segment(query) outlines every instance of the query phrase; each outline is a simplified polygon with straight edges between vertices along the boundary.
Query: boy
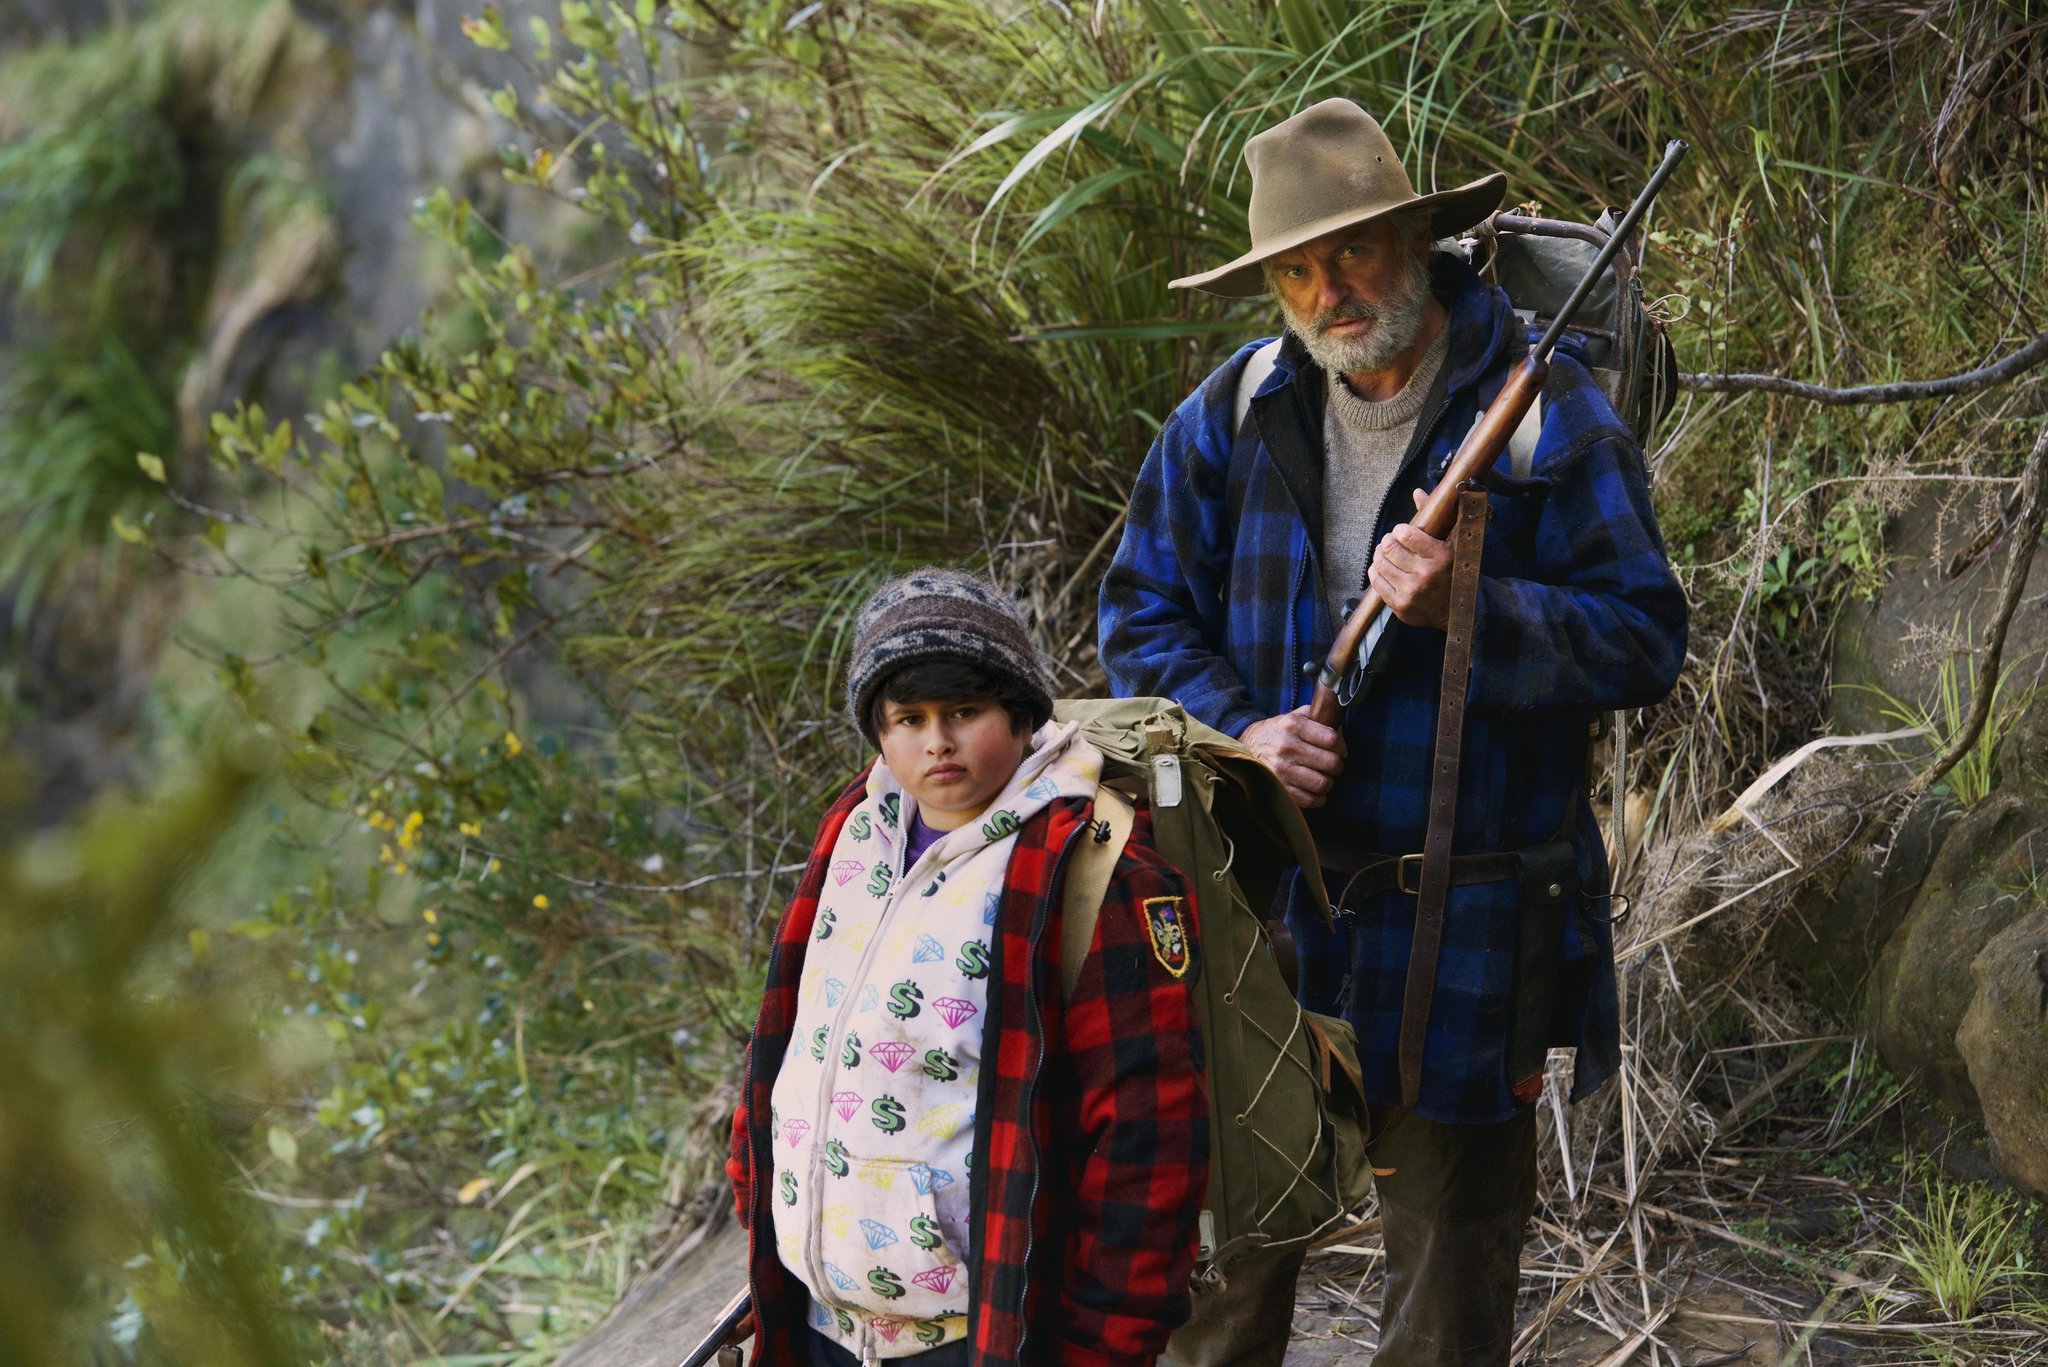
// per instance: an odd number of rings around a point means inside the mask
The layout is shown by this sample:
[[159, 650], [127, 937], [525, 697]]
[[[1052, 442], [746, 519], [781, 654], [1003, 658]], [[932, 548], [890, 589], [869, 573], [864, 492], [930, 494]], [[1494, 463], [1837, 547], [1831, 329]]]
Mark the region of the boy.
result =
[[[826, 812], [799, 888], [778, 928], [733, 1134], [729, 1171], [750, 1237], [750, 1281], [757, 1318], [756, 1365], [792, 1367], [914, 1358], [916, 1367], [1150, 1364], [1189, 1311], [1188, 1283], [1208, 1159], [1207, 1105], [1193, 1000], [1195, 904], [1181, 876], [1149, 848], [1150, 813], [1141, 807], [1102, 904], [1090, 953], [1070, 994], [1061, 985], [1062, 868], [1078, 843], [1108, 834], [1091, 819], [1102, 756], [1069, 725], [1051, 725], [1051, 681], [1013, 601], [970, 575], [928, 568], [883, 585], [857, 619], [847, 698], [852, 719], [881, 754]], [[1189, 939], [1163, 942], [1146, 927], [1179, 923]]]

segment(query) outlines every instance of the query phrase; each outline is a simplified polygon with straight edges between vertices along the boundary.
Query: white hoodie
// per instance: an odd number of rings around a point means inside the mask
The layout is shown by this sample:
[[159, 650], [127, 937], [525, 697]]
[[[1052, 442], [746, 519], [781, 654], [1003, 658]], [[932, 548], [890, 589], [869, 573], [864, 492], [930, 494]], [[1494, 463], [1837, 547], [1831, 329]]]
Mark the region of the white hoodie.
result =
[[835, 845], [801, 976], [795, 1030], [773, 1087], [771, 1125], [776, 1163], [773, 1204], [781, 1261], [812, 1292], [811, 1324], [865, 1361], [909, 1356], [966, 1336], [969, 1177], [993, 926], [1017, 830], [1058, 797], [1094, 797], [1102, 758], [1072, 724], [1042, 727], [1021, 765], [981, 818], [940, 836], [907, 872], [895, 868], [915, 806], [881, 760], [871, 770], [865, 800], [850, 813]]

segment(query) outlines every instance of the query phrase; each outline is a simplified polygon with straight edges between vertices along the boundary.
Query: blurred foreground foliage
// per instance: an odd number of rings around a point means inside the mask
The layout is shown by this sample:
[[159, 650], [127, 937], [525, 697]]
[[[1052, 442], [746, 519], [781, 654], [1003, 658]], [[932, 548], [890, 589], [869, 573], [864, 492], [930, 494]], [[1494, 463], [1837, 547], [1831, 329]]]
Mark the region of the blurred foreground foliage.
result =
[[[188, 472], [151, 527], [118, 523], [165, 562], [223, 582], [216, 615], [189, 624], [220, 687], [285, 748], [263, 896], [225, 896], [206, 942], [165, 951], [180, 972], [209, 959], [287, 1065], [250, 1108], [233, 1189], [267, 1206], [271, 1292], [317, 1349], [341, 1360], [546, 1361], [712, 1202], [734, 1047], [750, 1023], [764, 935], [824, 798], [862, 759], [837, 702], [850, 611], [879, 577], [930, 560], [983, 567], [1020, 592], [1076, 693], [1093, 686], [1093, 592], [1141, 451], [1174, 404], [1236, 344], [1273, 328], [1265, 306], [1174, 298], [1165, 281], [1236, 254], [1244, 235], [1243, 139], [1308, 102], [1342, 93], [1381, 113], [1422, 190], [1500, 168], [1547, 212], [1581, 219], [1630, 196], [1670, 135], [1700, 146], [1660, 205], [1647, 272], [1689, 369], [1765, 369], [1836, 382], [1946, 373], [2042, 327], [2030, 282], [2028, 177], [2040, 167], [2044, 24], [2009, 5], [1957, 2], [1939, 26], [1886, 2], [1776, 11], [1599, 3], [1525, 17], [1437, 0], [1232, 6], [1192, 0], [1065, 6], [771, 0], [566, 2], [557, 21], [516, 25], [484, 5], [466, 30], [509, 64], [491, 104], [522, 132], [503, 154], [506, 178], [585, 209], [613, 249], [605, 266], [558, 280], [455, 196], [429, 197], [417, 218], [458, 264], [443, 311], [302, 420], [245, 407], [212, 419], [209, 472]], [[1689, 821], [1818, 724], [1824, 653], [1808, 648], [1842, 600], [1879, 582], [1883, 525], [1919, 476], [2005, 474], [2038, 391], [2022, 386], [1976, 399], [1863, 414], [1733, 397], [1688, 404], [1658, 456], [1661, 506], [1699, 608], [1696, 666], [1675, 701], [1640, 721], [1661, 822]], [[98, 1266], [128, 1304], [102, 1331], [140, 1359], [182, 1360], [179, 1320], [144, 1289], [215, 1255], [207, 1225], [136, 1227], [136, 1267]]]

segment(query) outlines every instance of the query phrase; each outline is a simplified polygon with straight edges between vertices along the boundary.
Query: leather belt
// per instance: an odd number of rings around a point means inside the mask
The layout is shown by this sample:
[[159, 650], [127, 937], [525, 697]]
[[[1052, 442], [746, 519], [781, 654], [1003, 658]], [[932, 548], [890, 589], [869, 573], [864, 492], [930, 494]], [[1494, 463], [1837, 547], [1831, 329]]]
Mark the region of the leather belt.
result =
[[[1339, 876], [1326, 880], [1343, 890], [1331, 899], [1333, 908], [1342, 910], [1394, 889], [1412, 896], [1419, 894], [1423, 856], [1419, 853], [1398, 856], [1325, 847], [1318, 851], [1323, 868]], [[1509, 851], [1451, 856], [1448, 885], [1478, 884], [1519, 877], [1522, 868], [1519, 852]]]

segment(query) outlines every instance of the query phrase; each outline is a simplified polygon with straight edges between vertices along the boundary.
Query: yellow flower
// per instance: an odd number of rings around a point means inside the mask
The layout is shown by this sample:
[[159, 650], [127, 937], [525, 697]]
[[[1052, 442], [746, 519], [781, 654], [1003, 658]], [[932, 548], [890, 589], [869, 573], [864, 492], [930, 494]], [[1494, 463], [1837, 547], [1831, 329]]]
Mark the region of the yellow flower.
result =
[[403, 863], [396, 863], [393, 868], [393, 874], [403, 876], [407, 871], [407, 865]]
[[437, 911], [433, 908], [426, 908], [423, 913], [423, 919], [429, 924], [435, 924], [438, 920]]
[[481, 835], [482, 827], [481, 822], [471, 822], [465, 821], [458, 824], [458, 830], [460, 834], [470, 837], [477, 837]]
[[423, 816], [419, 811], [413, 811], [407, 817], [397, 836], [400, 849], [412, 849], [415, 843], [416, 834], [423, 822]]
[[503, 741], [508, 757], [517, 758], [523, 750], [524, 745], [515, 732], [508, 730]]
[[441, 941], [443, 936], [437, 931], [435, 932], [429, 932], [426, 938], [429, 945], [438, 945]]
[[379, 848], [379, 861], [383, 863], [394, 863], [396, 856], [388, 843], [382, 843]]
[[532, 905], [537, 909], [546, 910], [550, 905], [550, 899], [544, 894], [536, 894], [532, 900]]

